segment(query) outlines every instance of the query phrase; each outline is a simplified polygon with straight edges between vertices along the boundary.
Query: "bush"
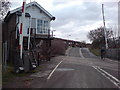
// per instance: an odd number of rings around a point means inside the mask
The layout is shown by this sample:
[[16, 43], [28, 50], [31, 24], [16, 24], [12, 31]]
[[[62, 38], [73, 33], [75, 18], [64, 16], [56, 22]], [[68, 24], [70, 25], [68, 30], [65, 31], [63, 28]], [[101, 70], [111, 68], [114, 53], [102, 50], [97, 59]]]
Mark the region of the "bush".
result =
[[60, 40], [53, 40], [51, 44], [51, 54], [52, 56], [57, 55], [65, 55], [65, 52], [67, 48], [67, 44]]

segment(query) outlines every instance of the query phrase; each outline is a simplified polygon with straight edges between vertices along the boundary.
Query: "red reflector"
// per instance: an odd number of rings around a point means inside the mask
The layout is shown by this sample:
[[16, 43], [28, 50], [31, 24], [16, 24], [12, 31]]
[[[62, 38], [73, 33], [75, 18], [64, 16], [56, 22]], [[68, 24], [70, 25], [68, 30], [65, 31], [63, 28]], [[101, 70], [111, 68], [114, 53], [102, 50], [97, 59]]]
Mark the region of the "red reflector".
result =
[[22, 24], [21, 22], [20, 29], [20, 34], [22, 34]]
[[22, 8], [22, 12], [24, 12], [24, 6], [25, 2], [23, 2]]

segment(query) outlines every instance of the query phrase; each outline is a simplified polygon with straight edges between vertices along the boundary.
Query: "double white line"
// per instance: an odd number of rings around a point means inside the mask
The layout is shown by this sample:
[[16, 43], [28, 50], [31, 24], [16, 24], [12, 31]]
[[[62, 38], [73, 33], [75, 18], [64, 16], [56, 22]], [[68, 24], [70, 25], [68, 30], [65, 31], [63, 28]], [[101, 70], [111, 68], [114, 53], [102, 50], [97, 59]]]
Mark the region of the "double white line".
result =
[[120, 88], [120, 81], [116, 78], [104, 70], [97, 66], [91, 66], [95, 69], [108, 79], [116, 86], [119, 88]]

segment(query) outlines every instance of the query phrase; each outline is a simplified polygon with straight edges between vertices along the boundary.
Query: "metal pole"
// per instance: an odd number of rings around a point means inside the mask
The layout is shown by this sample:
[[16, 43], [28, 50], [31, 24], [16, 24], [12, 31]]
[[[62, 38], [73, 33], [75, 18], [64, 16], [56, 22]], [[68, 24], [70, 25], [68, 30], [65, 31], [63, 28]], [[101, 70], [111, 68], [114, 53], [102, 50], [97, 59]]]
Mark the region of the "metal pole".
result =
[[28, 42], [28, 51], [30, 48], [30, 38], [31, 26], [31, 18], [29, 18], [29, 31]]
[[[32, 21], [30, 16], [29, 21], [29, 30], [28, 43], [28, 51], [30, 48], [30, 38], [31, 26], [31, 21]], [[31, 0], [30, 0], [30, 4], [31, 2]]]
[[104, 28], [105, 40], [106, 50], [108, 47], [107, 39], [106, 32], [105, 22], [104, 11], [104, 4], [102, 4], [102, 10], [103, 20]]

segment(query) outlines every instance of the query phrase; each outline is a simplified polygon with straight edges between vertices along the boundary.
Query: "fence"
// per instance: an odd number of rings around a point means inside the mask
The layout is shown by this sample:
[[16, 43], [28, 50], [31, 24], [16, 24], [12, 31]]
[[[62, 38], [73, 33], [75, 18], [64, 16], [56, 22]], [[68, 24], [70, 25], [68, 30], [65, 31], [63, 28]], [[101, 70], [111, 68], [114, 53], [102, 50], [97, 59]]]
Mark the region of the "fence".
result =
[[116, 59], [120, 61], [120, 49], [107, 49], [106, 51], [106, 55], [107, 57], [112, 59]]

